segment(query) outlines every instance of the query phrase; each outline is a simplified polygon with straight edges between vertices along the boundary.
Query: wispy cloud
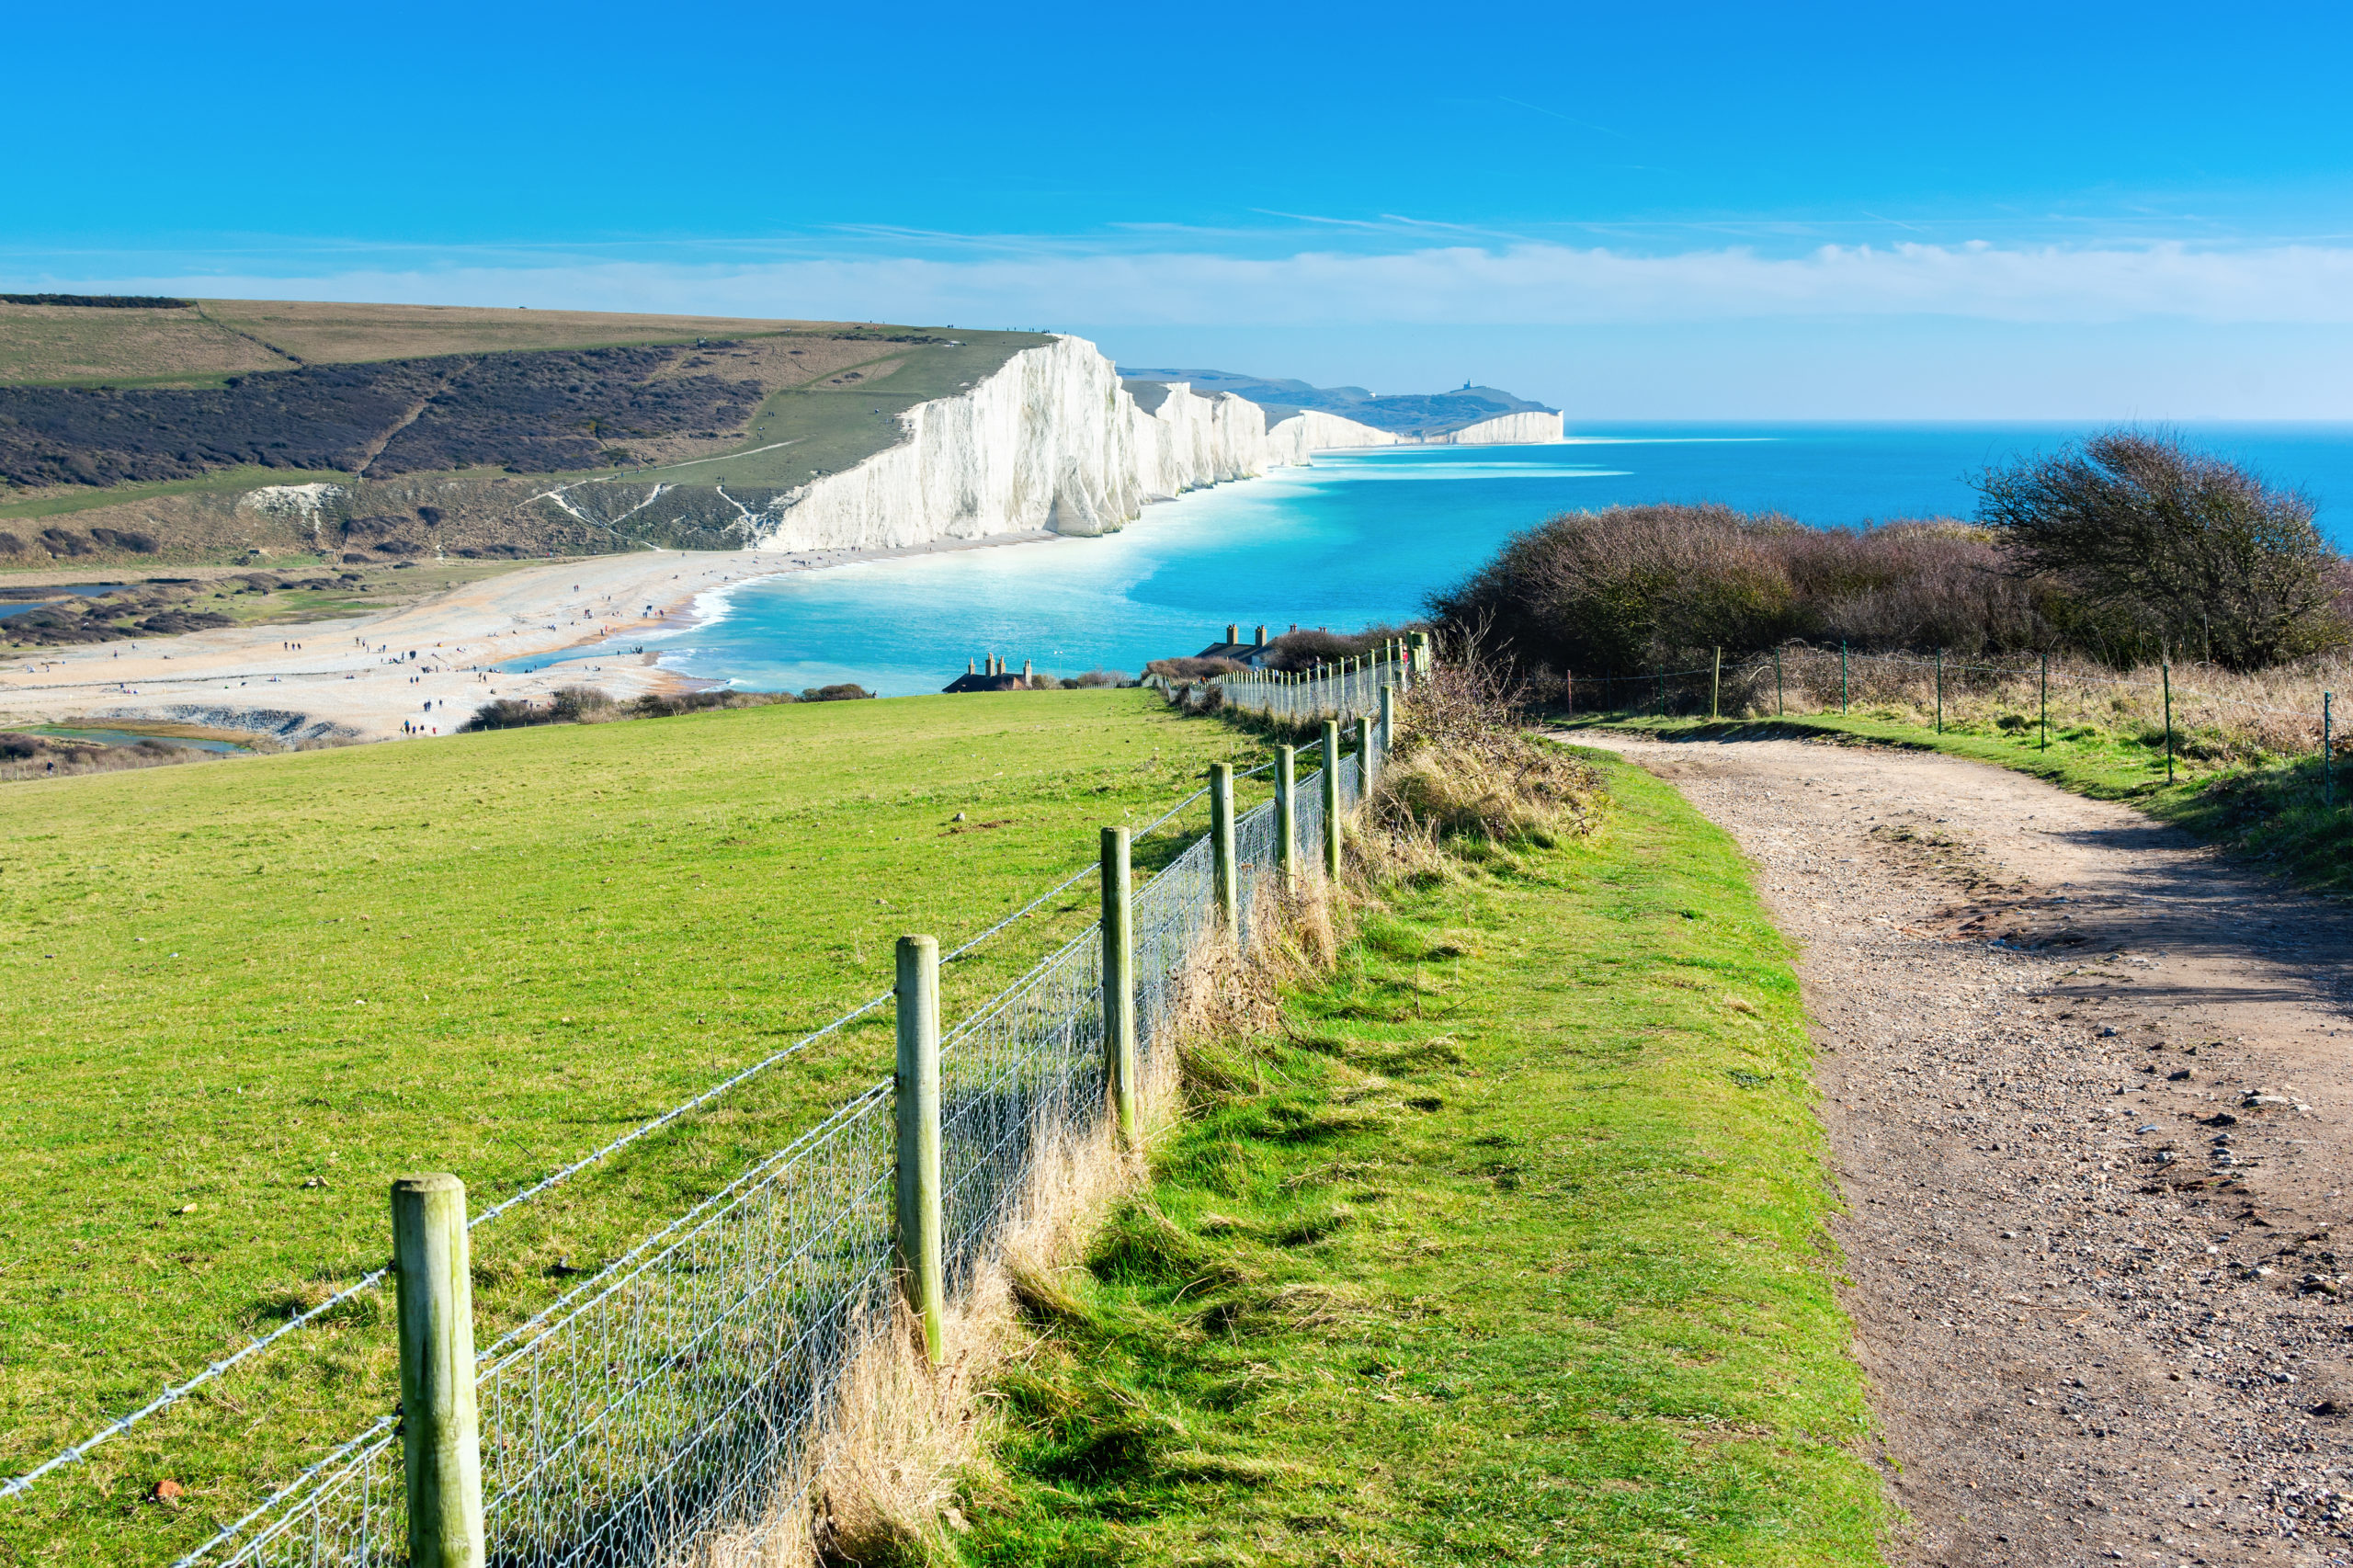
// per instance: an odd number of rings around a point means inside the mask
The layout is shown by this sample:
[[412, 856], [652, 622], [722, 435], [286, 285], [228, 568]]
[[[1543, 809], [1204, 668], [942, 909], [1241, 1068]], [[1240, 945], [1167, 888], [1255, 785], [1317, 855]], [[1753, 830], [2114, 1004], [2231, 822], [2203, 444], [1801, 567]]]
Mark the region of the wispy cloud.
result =
[[507, 255], [426, 265], [325, 266], [274, 276], [227, 264], [216, 271], [36, 278], [15, 272], [18, 285], [172, 291], [217, 295], [362, 299], [1029, 325], [1064, 321], [1146, 325], [1573, 325], [1815, 318], [1929, 317], [2084, 324], [2161, 319], [2212, 324], [2353, 324], [2353, 245], [2302, 244], [2237, 249], [2183, 244], [2002, 246], [1987, 244], [1826, 246], [1779, 257], [1738, 245], [1660, 255], [1542, 243], [1432, 245], [1371, 254], [1312, 249], [1258, 258], [1177, 250], [1090, 254], [1063, 244], [966, 240], [943, 255], [923, 236], [933, 255], [758, 257], [750, 247], [690, 262]]

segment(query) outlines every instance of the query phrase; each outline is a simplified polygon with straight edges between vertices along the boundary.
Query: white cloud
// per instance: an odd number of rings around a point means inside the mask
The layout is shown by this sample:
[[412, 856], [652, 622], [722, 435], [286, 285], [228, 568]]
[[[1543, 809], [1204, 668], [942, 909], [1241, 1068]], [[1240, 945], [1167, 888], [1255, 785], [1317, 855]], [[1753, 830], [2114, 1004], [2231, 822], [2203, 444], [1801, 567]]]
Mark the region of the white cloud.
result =
[[157, 290], [222, 296], [324, 298], [1024, 325], [1079, 321], [1151, 325], [1586, 325], [1911, 316], [2081, 324], [2156, 320], [2220, 324], [2353, 324], [2353, 248], [2306, 244], [2227, 250], [2166, 244], [2136, 247], [1829, 246], [1790, 257], [1739, 247], [1655, 256], [1540, 243], [1494, 247], [1442, 246], [1381, 255], [1310, 251], [1264, 259], [1174, 251], [1143, 255], [1074, 254], [1056, 247], [958, 256], [858, 257], [735, 263], [588, 262], [336, 271], [312, 276], [195, 275], [53, 280], [40, 286]]

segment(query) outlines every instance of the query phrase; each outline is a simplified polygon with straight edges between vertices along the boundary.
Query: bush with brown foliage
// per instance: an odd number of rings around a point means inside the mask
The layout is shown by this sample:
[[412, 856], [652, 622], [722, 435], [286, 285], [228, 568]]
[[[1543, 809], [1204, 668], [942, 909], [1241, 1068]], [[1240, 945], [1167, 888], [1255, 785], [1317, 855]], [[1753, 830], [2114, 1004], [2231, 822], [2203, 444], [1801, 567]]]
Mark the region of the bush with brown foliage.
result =
[[1430, 607], [1441, 625], [1459, 637], [1476, 629], [1498, 655], [1521, 665], [1596, 676], [1627, 676], [1703, 659], [1716, 647], [1742, 653], [1795, 639], [1847, 642], [1859, 649], [1946, 648], [1960, 653], [1998, 653], [2046, 645], [2056, 636], [2047, 611], [2051, 591], [2012, 575], [1987, 530], [1950, 520], [1901, 521], [1853, 529], [1813, 529], [1777, 514], [1748, 515], [1720, 506], [1643, 506], [1563, 515], [1513, 538], [1498, 556], [1460, 585], [1431, 597]]
[[1270, 639], [1267, 653], [1259, 661], [1261, 667], [1284, 672], [1302, 671], [1370, 653], [1392, 642], [1407, 638], [1414, 628], [1377, 622], [1356, 632], [1334, 632], [1324, 629], [1296, 631]]
[[2254, 670], [2346, 644], [2348, 631], [2334, 581], [2346, 564], [2319, 535], [2310, 497], [2268, 485], [2248, 470], [2191, 449], [2172, 434], [2112, 429], [2044, 458], [1986, 472], [1978, 482], [1981, 519], [1995, 531], [2005, 560], [2015, 575], [2063, 585], [2074, 608], [2069, 629], [2076, 644], [2119, 665], [2189, 654], [2234, 670]]
[[1151, 661], [1144, 667], [1145, 676], [1158, 676], [1171, 681], [1183, 682], [1209, 680], [1221, 676], [1241, 673], [1247, 667], [1233, 659], [1218, 657], [1176, 657]]
[[1616, 677], [1707, 664], [1714, 650], [1739, 656], [1796, 641], [1872, 653], [1940, 649], [1963, 658], [2071, 650], [2120, 665], [2188, 654], [2247, 670], [2346, 644], [2353, 572], [2318, 536], [2309, 498], [2267, 486], [2255, 474], [2162, 435], [2114, 431], [1980, 477], [1978, 522], [1938, 518], [1828, 529], [1720, 506], [1631, 506], [1562, 515], [1513, 538], [1485, 567], [1428, 601], [1440, 625], [1458, 635], [1477, 630], [1498, 654], [1528, 667]]

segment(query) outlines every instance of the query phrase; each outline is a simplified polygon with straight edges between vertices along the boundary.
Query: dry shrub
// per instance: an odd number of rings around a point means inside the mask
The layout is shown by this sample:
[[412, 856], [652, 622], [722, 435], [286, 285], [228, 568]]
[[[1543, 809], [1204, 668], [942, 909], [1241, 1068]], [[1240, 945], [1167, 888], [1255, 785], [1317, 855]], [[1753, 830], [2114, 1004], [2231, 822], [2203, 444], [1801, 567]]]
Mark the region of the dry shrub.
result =
[[[1066, 1280], [1104, 1215], [1146, 1175], [1142, 1158], [1120, 1148], [1115, 1126], [1106, 1117], [1088, 1133], [1058, 1137], [1040, 1152], [1015, 1220], [943, 1315], [942, 1365], [929, 1366], [917, 1321], [901, 1299], [862, 1313], [863, 1335], [812, 1450], [807, 1520], [776, 1531], [766, 1556], [729, 1560], [723, 1567], [802, 1563], [880, 1568], [955, 1559], [949, 1532], [961, 1522], [953, 1506], [959, 1489], [985, 1466], [992, 1435], [985, 1392], [1006, 1358], [1027, 1347], [1026, 1312], [1047, 1315], [1081, 1310]], [[1165, 1121], [1174, 1074], [1164, 1067], [1141, 1085], [1143, 1105], [1152, 1120]]]
[[1529, 693], [1505, 666], [1483, 656], [1474, 641], [1464, 637], [1441, 654], [1436, 670], [1417, 682], [1399, 709], [1402, 732], [1366, 818], [1377, 834], [1358, 835], [1369, 859], [1384, 853], [1393, 867], [1437, 870], [1444, 866], [1442, 839], [1550, 843], [1590, 830], [1600, 789], [1599, 774], [1563, 751], [1529, 736], [1524, 725]]
[[2012, 575], [1990, 531], [1951, 519], [1893, 522], [1850, 529], [1812, 528], [1779, 514], [1748, 515], [1720, 506], [1641, 506], [1565, 514], [1513, 538], [1493, 562], [1429, 602], [1442, 628], [1458, 636], [1481, 627], [1495, 652], [1525, 665], [1573, 671], [1581, 676], [1622, 676], [1689, 664], [1717, 647], [1745, 653], [1794, 638], [1847, 642], [1858, 648], [1946, 647], [1959, 651], [1997, 652], [2050, 646], [2056, 586]]

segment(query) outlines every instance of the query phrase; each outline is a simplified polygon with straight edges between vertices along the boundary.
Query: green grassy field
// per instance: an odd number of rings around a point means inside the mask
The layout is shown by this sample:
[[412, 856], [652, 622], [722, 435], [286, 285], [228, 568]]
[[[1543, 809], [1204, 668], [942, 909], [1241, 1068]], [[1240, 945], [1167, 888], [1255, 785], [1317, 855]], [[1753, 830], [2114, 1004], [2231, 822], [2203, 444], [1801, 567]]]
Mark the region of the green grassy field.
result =
[[215, 386], [233, 374], [290, 369], [298, 363], [345, 363], [449, 354], [689, 343], [699, 337], [741, 337], [828, 327], [829, 324], [780, 320], [348, 302], [203, 300], [186, 309], [125, 309], [0, 304], [0, 385]]
[[966, 1555], [1005, 1568], [1126, 1564], [1875, 1564], [1892, 1514], [1870, 1461], [1871, 1433], [1824, 1224], [1833, 1202], [1812, 1100], [1810, 1051], [1788, 946], [1768, 922], [1734, 846], [1659, 781], [1602, 760], [1615, 801], [1596, 841], [1493, 858], [1459, 882], [1404, 893], [1369, 921], [1330, 983], [1289, 999], [1283, 1035], [1208, 1056], [1195, 1076], [1205, 1103], [1157, 1159], [1155, 1181], [1099, 1237], [1088, 1267], [1032, 1300], [1041, 1343], [1004, 1385], [1002, 1468], [968, 1489]]
[[[1173, 719], [1150, 692], [1076, 691], [776, 707], [588, 727], [547, 728], [16, 785], [0, 791], [0, 995], [6, 1034], [0, 1166], [16, 1198], [0, 1251], [0, 1472], [13, 1474], [384, 1259], [387, 1179], [408, 1169], [456, 1170], [486, 1205], [889, 987], [893, 937], [926, 930], [952, 944], [1092, 859], [1099, 824], [1145, 821], [1195, 789], [1203, 766], [1246, 744], [1226, 726]], [[0, 1511], [0, 1559], [23, 1562], [165, 1562], [387, 1404], [392, 1367], [386, 1314], [365, 1304]], [[476, 1234], [477, 1304], [486, 1335], [712, 1187], [889, 1066], [888, 1008], [611, 1164]], [[1093, 916], [1090, 883], [949, 970], [946, 1006], [952, 1018]], [[139, 1501], [167, 1475], [188, 1490], [176, 1509]], [[1145, 867], [1176, 848], [1174, 828], [1139, 850]]]
[[1580, 717], [1566, 728], [1612, 727], [1687, 738], [1740, 734], [1811, 736], [1928, 749], [2010, 767], [2092, 798], [2123, 801], [2318, 892], [2353, 893], [2353, 771], [2339, 762], [2333, 805], [2328, 801], [2316, 756], [2234, 761], [2194, 732], [2177, 732], [2174, 779], [2168, 783], [2162, 726], [2144, 735], [2092, 727], [2052, 727], [2047, 747], [2034, 727], [1970, 729], [1949, 724], [1944, 732], [1891, 716], [1862, 712], [1760, 720], [1722, 721], [1597, 714]]

